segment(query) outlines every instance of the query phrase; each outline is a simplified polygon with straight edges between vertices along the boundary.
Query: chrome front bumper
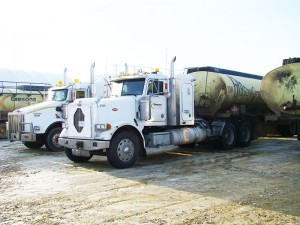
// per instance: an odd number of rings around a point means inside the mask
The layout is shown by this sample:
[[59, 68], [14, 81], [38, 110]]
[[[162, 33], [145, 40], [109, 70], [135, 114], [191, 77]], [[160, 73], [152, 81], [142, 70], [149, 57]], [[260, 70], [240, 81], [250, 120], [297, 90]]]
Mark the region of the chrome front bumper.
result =
[[23, 133], [19, 134], [20, 133], [10, 133], [8, 136], [8, 137], [10, 141], [14, 141], [31, 142], [36, 142], [36, 134], [27, 133]]
[[[33, 130], [33, 124], [31, 123], [25, 123], [24, 120], [24, 115], [16, 115], [12, 114], [8, 116], [8, 122], [6, 122], [6, 128], [7, 136], [8, 140], [13, 141], [32, 142], [36, 142], [36, 135]], [[29, 126], [29, 131], [25, 131], [25, 126]]]

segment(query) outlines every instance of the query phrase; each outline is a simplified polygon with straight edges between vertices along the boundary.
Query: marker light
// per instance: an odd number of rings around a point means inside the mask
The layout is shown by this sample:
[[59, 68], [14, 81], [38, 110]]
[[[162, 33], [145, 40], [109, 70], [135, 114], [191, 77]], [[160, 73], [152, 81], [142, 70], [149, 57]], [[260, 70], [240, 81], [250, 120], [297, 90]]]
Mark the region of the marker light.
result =
[[63, 84], [61, 80], [59, 80], [57, 84], [58, 86], [62, 86]]
[[77, 79], [76, 77], [74, 80], [74, 83], [78, 83], [79, 81], [78, 77]]
[[238, 115], [240, 111], [239, 107], [238, 106], [234, 104], [231, 108], [232, 109], [230, 109], [233, 114]]
[[164, 84], [164, 89], [167, 90], [168, 90], [168, 83], [166, 81]]

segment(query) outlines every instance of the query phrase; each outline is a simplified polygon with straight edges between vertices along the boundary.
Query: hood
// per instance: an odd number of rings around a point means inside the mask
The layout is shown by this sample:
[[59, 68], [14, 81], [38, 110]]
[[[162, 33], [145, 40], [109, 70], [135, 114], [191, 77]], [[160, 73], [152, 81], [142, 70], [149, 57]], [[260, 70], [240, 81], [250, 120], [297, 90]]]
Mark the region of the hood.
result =
[[24, 107], [16, 110], [13, 112], [18, 112], [29, 113], [38, 111], [49, 108], [54, 108], [62, 106], [62, 102], [54, 101], [45, 101], [47, 102], [43, 102], [29, 106]]

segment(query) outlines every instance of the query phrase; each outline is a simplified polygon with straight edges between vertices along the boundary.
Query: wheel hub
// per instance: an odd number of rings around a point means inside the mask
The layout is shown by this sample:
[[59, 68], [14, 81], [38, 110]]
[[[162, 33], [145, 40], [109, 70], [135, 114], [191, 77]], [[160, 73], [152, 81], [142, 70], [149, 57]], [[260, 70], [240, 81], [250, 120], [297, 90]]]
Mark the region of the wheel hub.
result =
[[131, 150], [127, 147], [125, 147], [123, 151], [125, 152], [123, 153], [127, 153]]
[[117, 150], [119, 159], [123, 161], [128, 161], [133, 157], [134, 151], [134, 146], [132, 141], [128, 139], [123, 139], [119, 144]]
[[54, 146], [59, 147], [61, 146], [58, 144], [58, 139], [60, 134], [55, 134], [52, 139], [52, 142]]

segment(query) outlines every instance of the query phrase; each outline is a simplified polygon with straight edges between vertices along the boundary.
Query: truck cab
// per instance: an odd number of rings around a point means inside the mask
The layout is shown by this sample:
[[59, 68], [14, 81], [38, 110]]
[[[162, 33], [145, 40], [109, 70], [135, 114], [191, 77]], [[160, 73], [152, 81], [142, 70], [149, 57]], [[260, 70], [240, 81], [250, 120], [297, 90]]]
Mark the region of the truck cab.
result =
[[90, 84], [86, 83], [79, 83], [77, 82], [71, 85], [59, 86], [51, 88], [48, 93], [48, 97], [47, 101], [56, 101], [66, 103], [72, 102], [76, 99], [81, 98], [86, 98], [90, 96]]
[[137, 119], [144, 119], [145, 125], [149, 125], [153, 123], [153, 125], [167, 125], [167, 99], [166, 95], [168, 94], [168, 78], [160, 74], [154, 73], [156, 74], [146, 74], [142, 76], [134, 76], [118, 78], [112, 82], [112, 91], [111, 96], [116, 99], [123, 99], [121, 98], [129, 99], [125, 101], [135, 100], [133, 102], [138, 102], [137, 107], [140, 107], [140, 109], [133, 109], [138, 112]]

